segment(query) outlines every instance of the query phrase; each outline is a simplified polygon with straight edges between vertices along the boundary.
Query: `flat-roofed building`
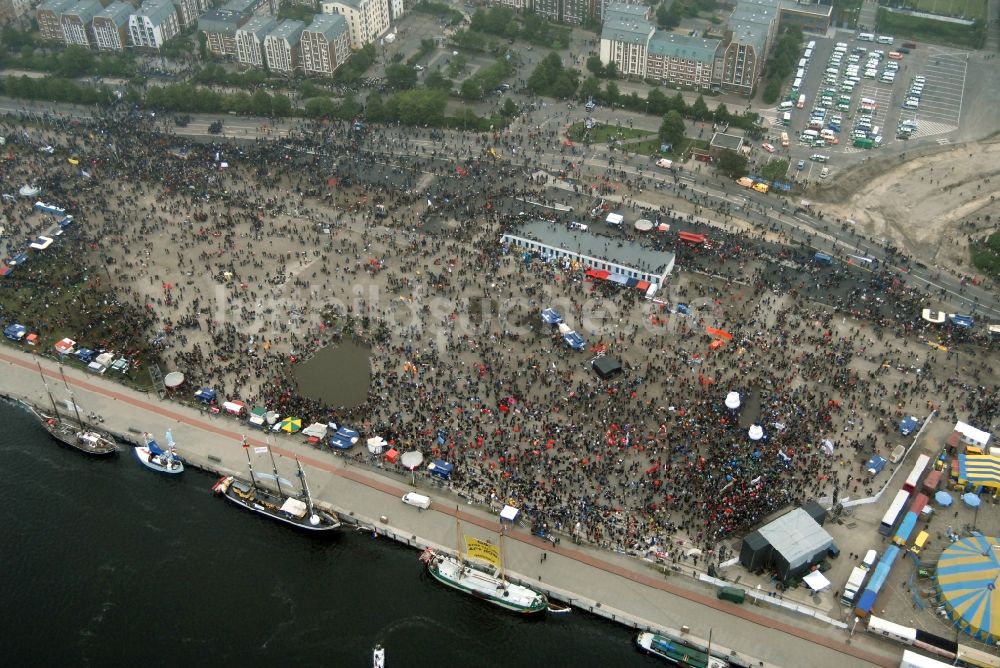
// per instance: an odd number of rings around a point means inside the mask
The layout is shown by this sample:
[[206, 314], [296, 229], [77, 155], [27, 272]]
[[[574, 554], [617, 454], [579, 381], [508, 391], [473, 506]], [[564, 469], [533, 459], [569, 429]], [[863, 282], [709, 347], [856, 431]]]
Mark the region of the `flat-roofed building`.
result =
[[798, 26], [807, 31], [823, 34], [830, 28], [832, 20], [832, 5], [809, 2], [798, 2], [794, 0], [779, 0], [779, 20], [782, 25], [789, 24]]
[[221, 8], [208, 11], [197, 19], [198, 31], [205, 34], [207, 50], [220, 57], [237, 57], [237, 30], [249, 20], [252, 14], [246, 11], [241, 11]]
[[755, 23], [731, 24], [725, 34], [725, 46], [722, 48], [716, 70], [716, 79], [722, 90], [749, 96], [759, 77], [766, 57], [767, 25]]
[[606, 236], [599, 236], [588, 231], [568, 230], [566, 226], [540, 220], [527, 222], [504, 234], [500, 241], [517, 246], [527, 251], [562, 259], [578, 262], [584, 267], [619, 275], [625, 278], [663, 285], [675, 266], [675, 255], [671, 252], [656, 250], [636, 241], [628, 241], [618, 244], [608, 244]]
[[600, 59], [603, 64], [615, 63], [620, 73], [625, 76], [636, 76], [645, 78], [646, 72], [648, 43], [656, 31], [654, 25], [648, 20], [650, 7], [643, 5], [632, 5], [624, 3], [610, 3], [607, 8], [600, 41]]
[[345, 62], [350, 55], [350, 36], [346, 19], [341, 14], [319, 14], [314, 16], [310, 25], [306, 27], [301, 36], [301, 64], [304, 75], [331, 76], [337, 68]]
[[264, 37], [264, 51], [268, 68], [273, 72], [290, 73], [299, 67], [299, 57], [301, 36], [305, 26], [304, 22], [296, 20], [284, 20]]
[[159, 49], [167, 41], [181, 32], [176, 10], [171, 0], [148, 0], [144, 4], [134, 11], [129, 17], [129, 32], [132, 45], [137, 48]]
[[278, 21], [270, 16], [253, 16], [235, 31], [235, 45], [237, 61], [241, 64], [259, 68], [264, 66], [263, 46], [264, 38], [278, 25]]
[[645, 77], [665, 84], [685, 86], [698, 89], [711, 89], [714, 64], [722, 43], [720, 40], [692, 37], [658, 30], [649, 41]]
[[277, 14], [279, 4], [278, 0], [230, 0], [220, 8], [244, 14], [249, 17], [251, 15], [273, 15]]
[[387, 0], [329, 0], [322, 3], [322, 14], [342, 14], [348, 23], [351, 44], [351, 48], [359, 49], [370, 43], [374, 43], [380, 37], [387, 32], [390, 26], [388, 4]]
[[103, 8], [98, 0], [81, 0], [72, 6], [64, 10], [61, 16], [63, 26], [64, 40], [67, 45], [76, 45], [90, 48], [92, 41], [92, 23], [94, 18]]
[[134, 11], [133, 6], [116, 0], [95, 15], [92, 25], [95, 47], [100, 50], [122, 51], [129, 43], [128, 30], [129, 15]]
[[61, 18], [62, 13], [74, 5], [77, 0], [48, 0], [38, 5], [35, 15], [39, 28], [40, 38], [44, 41], [65, 43], [65, 34]]

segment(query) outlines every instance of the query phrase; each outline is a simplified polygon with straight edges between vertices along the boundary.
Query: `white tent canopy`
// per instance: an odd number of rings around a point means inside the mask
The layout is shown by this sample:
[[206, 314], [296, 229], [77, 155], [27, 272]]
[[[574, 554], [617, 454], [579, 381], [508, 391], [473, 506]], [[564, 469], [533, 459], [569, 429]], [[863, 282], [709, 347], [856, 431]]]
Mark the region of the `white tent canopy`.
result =
[[816, 592], [821, 591], [829, 587], [832, 583], [818, 570], [816, 570], [811, 572], [803, 578], [803, 582], [811, 589]]
[[620, 214], [616, 213], [609, 213], [606, 219], [606, 224], [614, 226], [621, 226], [624, 221], [624, 216]]
[[302, 430], [302, 434], [308, 437], [322, 438], [326, 435], [327, 429], [327, 425], [324, 423], [317, 422], [309, 425], [309, 426]]

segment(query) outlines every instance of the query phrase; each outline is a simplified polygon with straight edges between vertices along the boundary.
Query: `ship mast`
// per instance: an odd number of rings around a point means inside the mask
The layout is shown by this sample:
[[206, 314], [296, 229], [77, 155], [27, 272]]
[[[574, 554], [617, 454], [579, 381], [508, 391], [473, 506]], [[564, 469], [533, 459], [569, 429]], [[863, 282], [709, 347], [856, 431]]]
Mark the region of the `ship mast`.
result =
[[315, 515], [314, 510], [304, 471], [298, 459], [296, 457], [296, 462], [298, 469], [298, 474], [300, 478], [304, 495], [310, 516]]
[[252, 465], [251, 459], [249, 453], [249, 445], [247, 441], [245, 436], [243, 436], [243, 448], [246, 454], [248, 461], [249, 470], [253, 487], [256, 489], [257, 485]]
[[499, 540], [499, 568], [501, 581], [506, 583], [505, 573], [503, 564], [504, 562], [504, 546], [505, 528], [502, 520], [500, 521]]
[[283, 497], [284, 494], [281, 488], [279, 475], [276, 467], [276, 463], [273, 456], [273, 453], [268, 444], [268, 453], [272, 462], [272, 468], [274, 475], [277, 488], [279, 495]]
[[455, 514], [456, 522], [456, 532], [458, 553], [459, 561], [464, 563], [464, 555], [462, 547], [462, 543], [461, 530], [459, 519], [459, 507], [460, 506], [456, 505], [456, 510]]
[[49, 398], [53, 408], [57, 420], [61, 420], [56, 404], [49, 388], [45, 379], [44, 374], [39, 362], [36, 359], [36, 364], [40, 373], [41, 378], [47, 394]]
[[71, 403], [78, 422], [82, 428], [84, 424], [78, 410], [78, 408], [72, 391], [69, 387], [64, 374], [62, 366], [60, 365], [59, 369], [64, 383], [69, 393]]

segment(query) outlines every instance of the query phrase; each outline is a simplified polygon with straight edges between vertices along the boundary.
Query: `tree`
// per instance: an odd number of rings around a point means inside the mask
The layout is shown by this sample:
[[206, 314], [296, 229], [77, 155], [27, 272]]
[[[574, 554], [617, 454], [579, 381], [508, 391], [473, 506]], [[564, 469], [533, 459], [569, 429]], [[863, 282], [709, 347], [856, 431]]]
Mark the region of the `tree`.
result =
[[619, 103], [620, 97], [620, 90], [616, 83], [612, 81], [607, 83], [605, 94], [605, 99], [609, 105], [614, 105]]
[[726, 123], [730, 122], [730, 114], [727, 107], [724, 103], [720, 103], [717, 107], [713, 115], [714, 120], [718, 123]]
[[397, 90], [403, 90], [413, 88], [417, 82], [417, 72], [414, 68], [404, 64], [392, 64], [385, 68], [386, 81], [388, 86]]
[[509, 118], [513, 117], [517, 115], [519, 110], [517, 104], [509, 97], [505, 99], [504, 103], [501, 108], [500, 113], [504, 116]]
[[669, 29], [677, 27], [680, 23], [683, 16], [683, 8], [680, 0], [675, 0], [668, 8], [666, 1], [662, 2], [657, 9], [656, 14], [657, 23], [659, 27]]
[[382, 96], [377, 92], [371, 92], [366, 99], [365, 117], [369, 122], [376, 123], [387, 120], [386, 111]]
[[453, 84], [452, 80], [444, 76], [440, 70], [436, 69], [427, 74], [424, 81], [424, 85], [429, 88], [450, 92], [452, 88]]
[[316, 97], [307, 101], [305, 105], [305, 114], [310, 117], [315, 118], [332, 117], [337, 109], [330, 98], [322, 97]]
[[747, 169], [748, 161], [746, 157], [735, 152], [726, 150], [718, 157], [717, 166], [718, 171], [732, 179], [737, 179], [747, 174]]
[[586, 67], [595, 77], [602, 77], [605, 73], [604, 65], [598, 56], [589, 56], [586, 61]]
[[691, 117], [697, 120], [704, 120], [710, 116], [710, 113], [702, 95], [699, 95], [695, 101], [691, 106], [689, 113]]
[[772, 104], [777, 101], [781, 93], [781, 80], [777, 78], [772, 78], [767, 83], [762, 94], [762, 101], [767, 104]]
[[475, 77], [471, 77], [462, 82], [460, 93], [463, 99], [472, 101], [482, 99], [484, 93], [482, 85], [479, 82]]
[[600, 82], [596, 76], [591, 76], [584, 80], [579, 90], [578, 97], [582, 100], [587, 100], [599, 97], [601, 90]]
[[683, 117], [675, 110], [669, 110], [664, 117], [659, 130], [659, 136], [662, 143], [666, 143], [672, 145], [672, 150], [676, 151], [683, 142], [685, 135], [685, 125]]
[[658, 88], [651, 88], [646, 97], [647, 105], [646, 105], [648, 113], [661, 116], [665, 114], [667, 110], [667, 99], [663, 92]]
[[273, 101], [270, 94], [263, 90], [258, 90], [251, 96], [251, 107], [253, 115], [260, 116], [271, 117], [273, 113], [272, 103]]
[[337, 115], [340, 119], [347, 120], [352, 120], [362, 115], [363, 111], [362, 105], [355, 99], [353, 95], [348, 95], [342, 101], [337, 110]]
[[617, 63], [611, 60], [605, 67], [605, 77], [610, 79], [617, 78], [619, 73]]
[[288, 96], [277, 92], [272, 98], [272, 107], [274, 116], [278, 118], [285, 117], [292, 115], [292, 105]]
[[761, 170], [761, 176], [768, 181], [773, 181], [780, 180], [785, 177], [789, 167], [788, 161], [783, 159], [769, 161]]
[[66, 78], [76, 78], [89, 73], [92, 69], [94, 65], [94, 55], [90, 50], [78, 45], [73, 45], [67, 47], [60, 55], [57, 62], [56, 73]]

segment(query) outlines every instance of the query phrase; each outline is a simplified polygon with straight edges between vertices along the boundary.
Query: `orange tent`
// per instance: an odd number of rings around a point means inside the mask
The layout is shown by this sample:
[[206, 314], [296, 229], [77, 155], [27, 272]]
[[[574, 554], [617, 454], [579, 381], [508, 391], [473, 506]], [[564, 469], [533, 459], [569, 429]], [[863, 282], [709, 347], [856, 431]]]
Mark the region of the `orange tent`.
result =
[[706, 327], [706, 332], [711, 336], [729, 341], [733, 338], [731, 334], [723, 330], [711, 327]]

